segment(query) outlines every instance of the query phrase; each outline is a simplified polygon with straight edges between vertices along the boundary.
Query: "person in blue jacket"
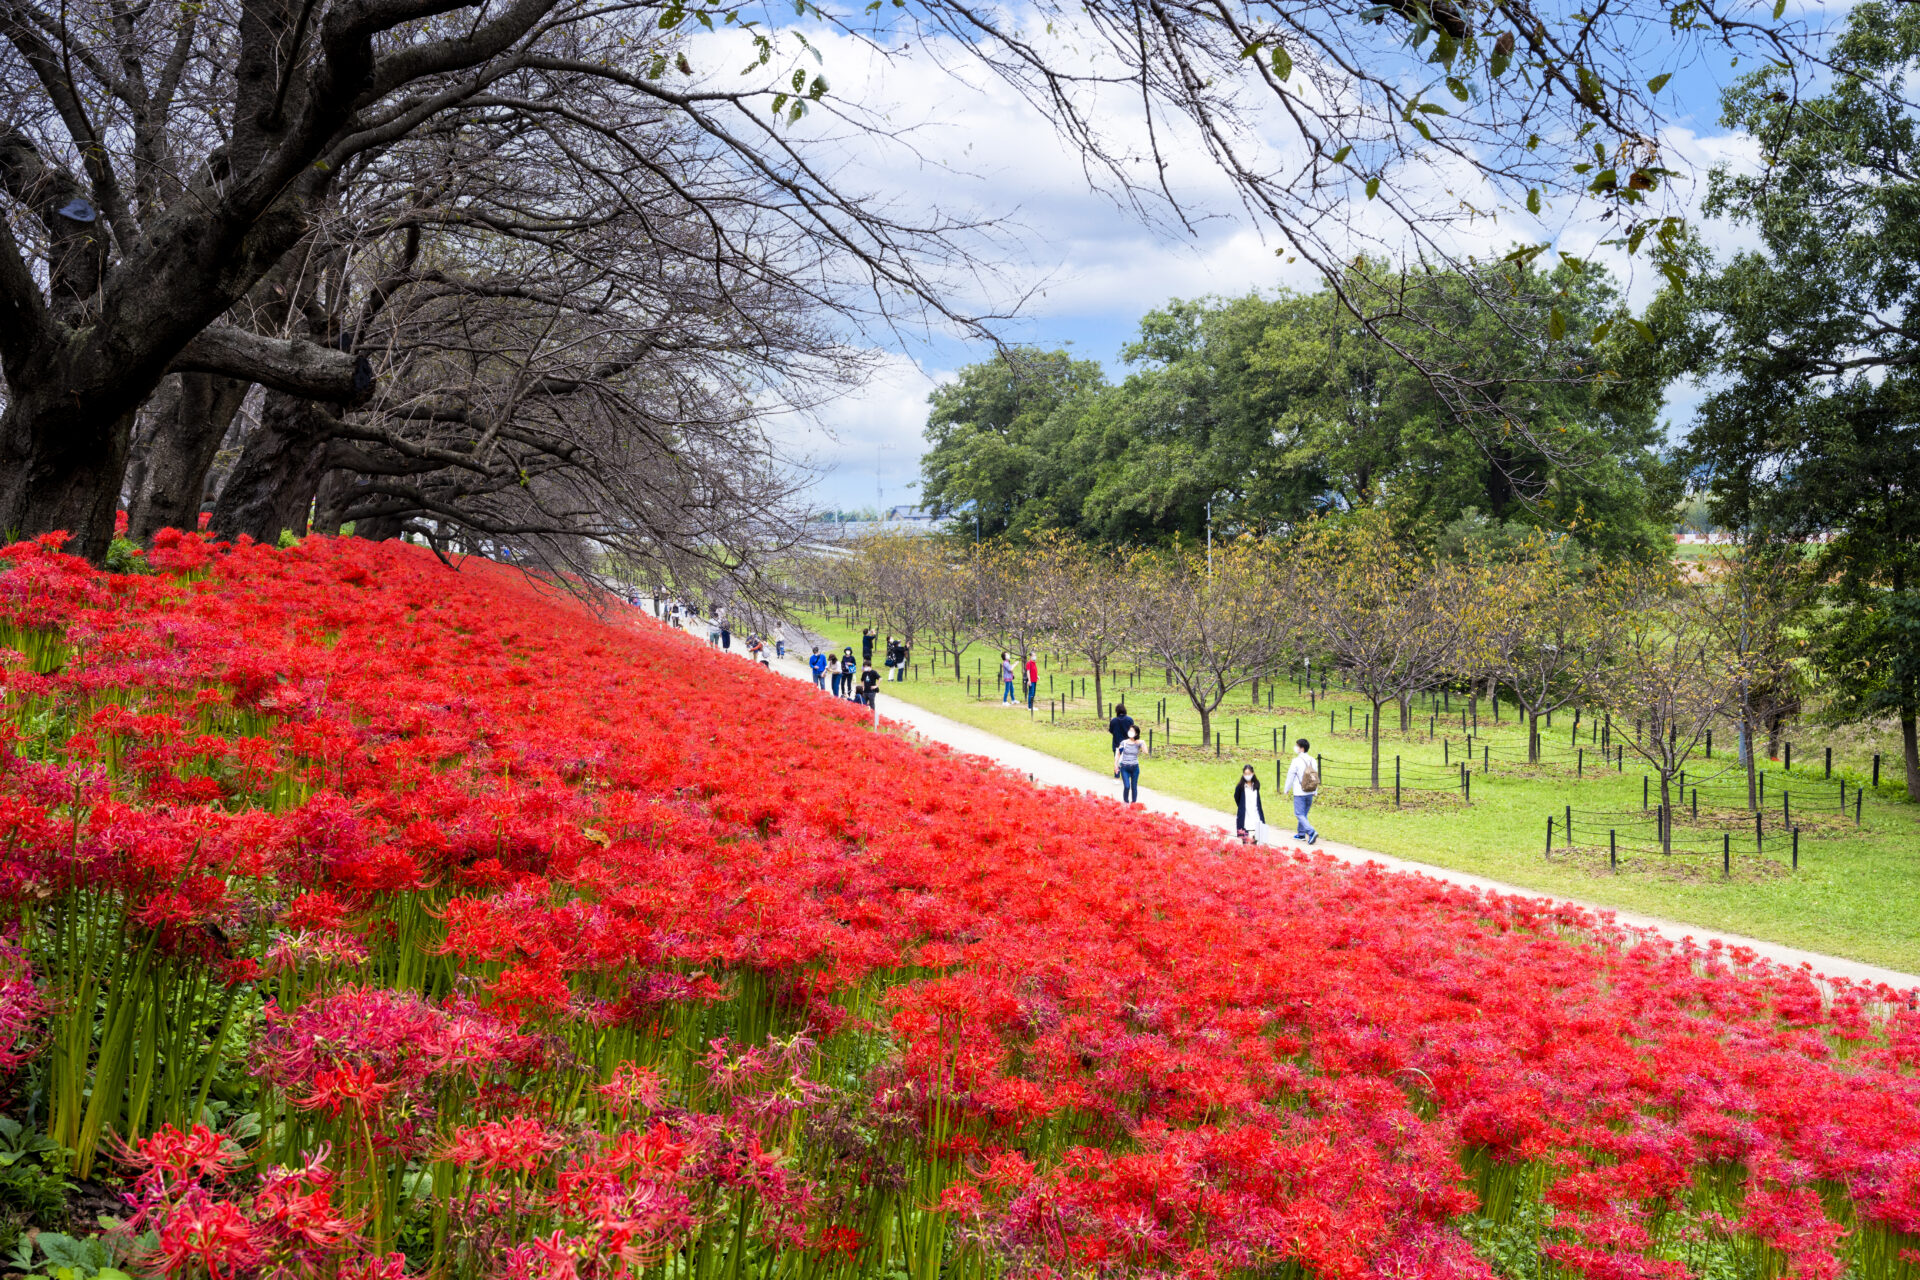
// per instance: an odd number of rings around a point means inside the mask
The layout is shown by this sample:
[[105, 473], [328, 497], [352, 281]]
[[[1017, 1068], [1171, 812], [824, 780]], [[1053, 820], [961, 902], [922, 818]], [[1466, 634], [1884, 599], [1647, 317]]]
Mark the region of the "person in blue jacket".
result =
[[827, 660], [818, 646], [814, 646], [809, 661], [809, 665], [815, 687], [825, 692], [827, 688], [825, 678], [827, 666]]

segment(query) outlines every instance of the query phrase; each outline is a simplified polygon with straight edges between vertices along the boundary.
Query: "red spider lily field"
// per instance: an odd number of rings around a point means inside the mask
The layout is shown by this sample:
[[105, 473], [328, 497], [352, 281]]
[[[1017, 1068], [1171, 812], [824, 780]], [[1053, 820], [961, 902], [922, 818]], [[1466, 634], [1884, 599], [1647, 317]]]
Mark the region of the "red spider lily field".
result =
[[[988, 1280], [993, 1277], [1853, 1277], [1920, 1278], [1920, 1020], [1913, 994], [1826, 983], [1734, 951], [1675, 948], [1578, 911], [1221, 839], [904, 740], [844, 706], [616, 606], [605, 617], [504, 567], [468, 560], [457, 571], [405, 544], [313, 539], [287, 550], [164, 534], [143, 573], [104, 575], [44, 539], [0, 550], [0, 859], [9, 923], [0, 951], [0, 1059], [14, 1156], [0, 1170], [17, 1271], [109, 1276]], [[36, 1210], [19, 1207], [23, 1168], [60, 1190]]]

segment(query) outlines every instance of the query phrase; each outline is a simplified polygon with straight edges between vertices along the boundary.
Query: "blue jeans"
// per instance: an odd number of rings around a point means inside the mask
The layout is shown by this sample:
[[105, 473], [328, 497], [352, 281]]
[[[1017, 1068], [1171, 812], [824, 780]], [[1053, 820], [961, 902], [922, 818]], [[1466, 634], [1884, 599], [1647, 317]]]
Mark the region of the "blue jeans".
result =
[[1296, 832], [1296, 839], [1308, 840], [1316, 838], [1318, 833], [1309, 821], [1308, 815], [1316, 794], [1296, 794], [1292, 798], [1297, 825]]
[[1027, 692], [1026, 701], [1030, 710], [1034, 710], [1037, 691], [1037, 683], [1029, 682], [1027, 686]]
[[1003, 704], [1008, 703], [1013, 703], [1017, 704], [1018, 699], [1016, 698], [1014, 682], [1010, 680], [1003, 680]]
[[1118, 769], [1123, 786], [1123, 803], [1137, 803], [1140, 772], [1140, 764], [1121, 764]]
[[824, 672], [814, 672], [812, 678], [816, 688], [825, 691], [826, 685]]

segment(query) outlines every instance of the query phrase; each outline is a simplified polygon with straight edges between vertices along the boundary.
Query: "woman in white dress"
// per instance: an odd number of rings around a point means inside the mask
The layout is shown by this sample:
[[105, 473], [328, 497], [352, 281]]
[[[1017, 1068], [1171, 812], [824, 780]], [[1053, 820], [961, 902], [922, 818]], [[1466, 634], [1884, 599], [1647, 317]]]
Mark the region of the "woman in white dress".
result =
[[1265, 822], [1257, 773], [1254, 765], [1244, 765], [1240, 779], [1234, 790], [1237, 836], [1243, 844], [1259, 844], [1263, 842]]

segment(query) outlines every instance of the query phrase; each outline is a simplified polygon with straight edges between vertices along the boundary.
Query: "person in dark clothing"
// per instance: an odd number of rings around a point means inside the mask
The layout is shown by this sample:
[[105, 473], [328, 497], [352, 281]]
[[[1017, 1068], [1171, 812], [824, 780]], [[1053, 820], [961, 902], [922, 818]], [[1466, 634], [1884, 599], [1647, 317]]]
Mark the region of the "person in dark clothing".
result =
[[1115, 706], [1115, 714], [1108, 724], [1112, 746], [1115, 750], [1127, 736], [1128, 731], [1134, 727], [1135, 722], [1128, 714], [1124, 702]]
[[860, 701], [870, 707], [876, 706], [877, 694], [877, 688], [881, 678], [879, 673], [868, 663], [860, 677], [861, 691]]
[[864, 629], [861, 641], [861, 661], [863, 666], [870, 666], [873, 660], [875, 645], [876, 635], [872, 627]]
[[841, 695], [851, 700], [856, 694], [855, 686], [857, 674], [857, 665], [852, 648], [849, 646], [844, 649], [840, 662], [841, 680]]
[[1251, 764], [1243, 766], [1242, 775], [1234, 790], [1236, 810], [1236, 834], [1243, 844], [1257, 844], [1262, 842], [1265, 824], [1257, 771]]

